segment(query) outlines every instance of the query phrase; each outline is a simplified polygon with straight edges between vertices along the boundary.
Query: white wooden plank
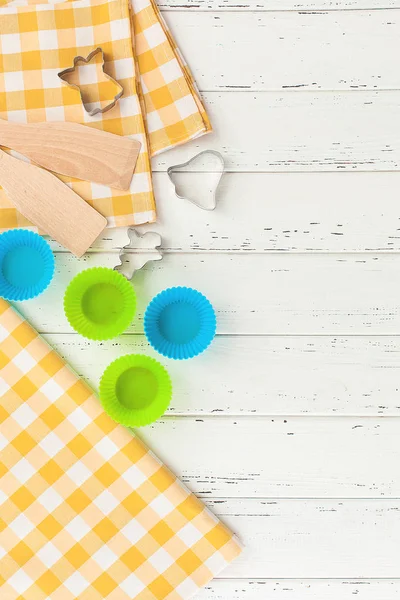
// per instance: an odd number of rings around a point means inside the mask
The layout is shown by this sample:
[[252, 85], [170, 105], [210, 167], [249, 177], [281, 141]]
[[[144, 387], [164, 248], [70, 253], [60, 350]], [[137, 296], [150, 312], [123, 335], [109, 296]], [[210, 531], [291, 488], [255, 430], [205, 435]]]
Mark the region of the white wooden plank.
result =
[[[383, 577], [396, 578], [400, 575], [400, 555], [398, 551], [400, 540], [400, 500], [379, 501], [321, 500], [274, 500], [228, 499], [209, 503], [211, 508], [236, 532], [246, 545], [244, 553], [221, 574], [225, 577], [312, 578], [341, 578], [346, 579]], [[340, 592], [336, 598], [343, 598]]]
[[[375, 498], [400, 496], [400, 483], [397, 473], [397, 465], [400, 459], [400, 441], [398, 419], [394, 417], [342, 417], [338, 418], [314, 417], [227, 417], [223, 418], [207, 417], [183, 417], [179, 418], [164, 418], [153, 425], [140, 430], [139, 434], [160, 457], [199, 495], [215, 497], [262, 497], [313, 498], [317, 497], [336, 498]], [[362, 575], [355, 573], [348, 576]]]
[[236, 0], [158, 0], [158, 4], [164, 12], [171, 11], [214, 11], [218, 10], [247, 12], [248, 11], [257, 12], [280, 11], [314, 11], [363, 10], [368, 9], [375, 10], [400, 7], [399, 0], [246, 0], [242, 1]]
[[320, 580], [266, 579], [253, 580], [239, 579], [214, 579], [208, 586], [197, 593], [198, 600], [265, 600], [270, 598], [277, 600], [354, 600], [355, 596], [359, 600], [394, 600], [400, 598], [400, 581], [386, 579], [382, 580], [370, 579], [346, 580], [332, 580], [324, 579]]
[[[317, 252], [400, 251], [400, 205], [399, 201], [400, 173], [347, 173], [227, 173], [222, 180], [218, 195], [218, 207], [212, 214], [200, 210], [188, 202], [175, 198], [166, 173], [156, 173], [154, 179], [158, 210], [158, 223], [138, 228], [140, 232], [155, 231], [161, 233], [163, 251], [210, 252]], [[107, 229], [93, 246], [93, 250], [117, 250], [128, 243], [126, 228]], [[199, 174], [190, 173], [180, 176], [180, 184], [184, 193], [197, 188]], [[59, 245], [53, 244], [53, 249], [60, 249]], [[145, 239], [143, 247], [149, 247]]]
[[238, 337], [233, 341], [230, 336], [218, 336], [211, 349], [193, 360], [188, 367], [179, 362], [165, 361], [150, 348], [143, 335], [126, 335], [100, 345], [73, 334], [53, 334], [44, 336], [93, 387], [97, 387], [103, 371], [110, 362], [123, 354], [144, 353], [166, 362], [173, 382], [174, 394], [168, 414], [177, 415], [400, 415], [400, 337], [357, 337], [343, 338], [319, 336], [315, 337], [260, 337]]
[[[399, 301], [400, 293], [399, 260], [396, 254], [333, 255], [315, 254], [311, 255], [277, 254], [270, 255], [194, 254], [169, 254], [161, 261], [150, 263], [135, 275], [133, 281], [138, 296], [137, 315], [128, 331], [142, 333], [143, 312], [151, 298], [162, 289], [176, 285], [186, 285], [201, 290], [214, 305], [217, 315], [218, 332], [228, 334], [361, 334], [397, 334], [400, 327], [400, 314]], [[88, 255], [81, 261], [68, 254], [57, 254], [55, 281], [43, 295], [23, 305], [23, 312], [41, 332], [72, 332], [63, 313], [62, 300], [65, 287], [75, 274], [87, 267], [101, 265], [110, 267], [116, 264], [117, 255], [100, 253]]]
[[216, 127], [215, 134], [206, 136], [158, 155], [153, 161], [154, 169], [164, 171], [171, 165], [186, 161], [199, 151], [212, 147], [223, 152], [228, 171], [296, 172], [301, 171], [391, 171], [400, 169], [400, 91], [362, 92], [343, 92], [329, 93], [285, 91], [281, 93], [275, 92], [255, 93], [231, 92], [208, 92], [203, 95], [212, 120]]
[[[400, 71], [393, 66], [393, 58], [398, 52], [400, 29], [400, 12], [391, 10], [372, 11], [312, 12], [227, 13], [221, 12], [203, 13], [184, 11], [167, 15], [167, 20], [184, 55], [188, 61], [201, 91], [236, 90], [271, 91], [286, 89], [307, 90], [394, 89], [400, 88]], [[205, 32], [207, 37], [207, 44], [203, 44]]]

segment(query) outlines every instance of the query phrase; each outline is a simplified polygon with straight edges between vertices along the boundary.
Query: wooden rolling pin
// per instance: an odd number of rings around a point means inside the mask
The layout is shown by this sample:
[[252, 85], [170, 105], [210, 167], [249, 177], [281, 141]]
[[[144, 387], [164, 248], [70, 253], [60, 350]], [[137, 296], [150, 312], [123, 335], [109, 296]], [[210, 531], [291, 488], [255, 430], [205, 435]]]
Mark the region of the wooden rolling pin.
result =
[[0, 145], [19, 152], [39, 165], [55, 172], [68, 176], [98, 183], [118, 189], [128, 190], [136, 164], [141, 145], [138, 141], [74, 123], [68, 122], [18, 123], [0, 119]]
[[4, 189], [9, 199], [21, 213], [42, 231], [48, 234], [78, 257], [82, 256], [104, 229], [107, 223], [106, 219], [54, 175], [46, 170], [13, 157], [0, 150], [0, 184]]

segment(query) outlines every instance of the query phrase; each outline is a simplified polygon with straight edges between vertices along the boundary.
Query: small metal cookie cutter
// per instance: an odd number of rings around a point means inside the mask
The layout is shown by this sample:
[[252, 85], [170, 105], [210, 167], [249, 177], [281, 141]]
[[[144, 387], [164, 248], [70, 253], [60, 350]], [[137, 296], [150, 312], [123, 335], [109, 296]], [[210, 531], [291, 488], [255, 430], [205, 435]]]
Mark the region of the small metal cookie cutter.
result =
[[[134, 274], [145, 266], [149, 261], [158, 261], [162, 259], [163, 255], [160, 249], [162, 242], [161, 235], [155, 232], [147, 232], [141, 235], [135, 228], [128, 228], [129, 243], [122, 248], [119, 253], [119, 258], [120, 264], [114, 267], [114, 270], [120, 272], [129, 280], [131, 280]], [[137, 249], [137, 242], [150, 236], [154, 236], [154, 243], [152, 243], [148, 254], [142, 252], [134, 254], [128, 251]], [[124, 260], [124, 255], [129, 256], [135, 256], [136, 261], [132, 261], [127, 258]], [[122, 273], [122, 269], [127, 272]]]
[[[79, 92], [82, 103], [85, 110], [90, 116], [94, 116], [100, 113], [104, 113], [114, 107], [118, 101], [122, 96], [124, 92], [123, 88], [120, 83], [105, 72], [105, 60], [104, 53], [101, 47], [98, 47], [90, 53], [87, 57], [77, 56], [73, 59], [73, 66], [66, 69], [58, 73], [58, 76], [65, 84]], [[105, 77], [107, 79], [115, 85], [119, 90], [112, 101], [103, 108], [101, 107], [96, 107], [92, 109], [87, 109], [87, 103], [85, 103], [79, 86], [73, 83], [71, 83], [64, 77], [74, 72], [80, 63], [89, 64], [94, 57], [100, 53], [102, 57], [102, 70]]]
[[[167, 174], [174, 187], [174, 192], [177, 198], [187, 200], [202, 210], [213, 211], [217, 205], [217, 193], [222, 177], [226, 170], [224, 158], [220, 152], [209, 149], [201, 152], [191, 158], [187, 162], [172, 166], [167, 169]], [[188, 197], [179, 195], [172, 177], [173, 173], [183, 172], [181, 171], [199, 158], [205, 155], [213, 155], [218, 159], [220, 168], [215, 171], [219, 176], [219, 177], [212, 192], [213, 203], [210, 207], [202, 205], [202, 204]]]

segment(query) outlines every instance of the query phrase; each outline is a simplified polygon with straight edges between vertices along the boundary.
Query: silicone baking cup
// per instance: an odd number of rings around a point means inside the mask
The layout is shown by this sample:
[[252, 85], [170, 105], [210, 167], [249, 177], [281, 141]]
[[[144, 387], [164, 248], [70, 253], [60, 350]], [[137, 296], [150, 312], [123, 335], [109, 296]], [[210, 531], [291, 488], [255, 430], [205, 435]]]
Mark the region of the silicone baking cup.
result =
[[67, 318], [73, 329], [85, 337], [97, 341], [111, 339], [122, 333], [131, 324], [136, 308], [136, 296], [132, 286], [123, 275], [111, 269], [104, 267], [94, 267], [86, 270], [75, 276], [66, 289], [64, 300], [64, 310]]
[[146, 337], [153, 348], [162, 355], [174, 359], [189, 359], [203, 352], [209, 345], [215, 336], [216, 326], [216, 319], [212, 305], [205, 296], [196, 290], [185, 287], [173, 287], [163, 291], [152, 299], [146, 310], [144, 318], [144, 326]]
[[171, 381], [167, 371], [157, 360], [137, 353], [120, 357], [110, 364], [103, 373], [100, 383], [100, 400], [104, 409], [113, 420], [128, 427], [137, 427], [147, 425], [153, 422], [165, 412], [169, 405], [172, 395]]
[[48, 286], [53, 278], [55, 265], [53, 254], [49, 245], [41, 236], [29, 230], [19, 229], [13, 229], [0, 234], [0, 296], [10, 301], [22, 301], [34, 298], [43, 292]]

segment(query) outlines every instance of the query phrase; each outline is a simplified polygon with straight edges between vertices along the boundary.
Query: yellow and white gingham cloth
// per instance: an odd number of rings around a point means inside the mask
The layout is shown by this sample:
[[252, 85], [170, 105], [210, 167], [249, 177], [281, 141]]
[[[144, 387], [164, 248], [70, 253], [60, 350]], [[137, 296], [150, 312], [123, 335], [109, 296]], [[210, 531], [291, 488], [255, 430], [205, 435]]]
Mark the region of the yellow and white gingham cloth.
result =
[[0, 600], [187, 600], [240, 553], [241, 548], [235, 537], [171, 473], [130, 431], [116, 424], [105, 414], [93, 393], [20, 315], [5, 300], [0, 301]]
[[[17, 0], [8, 3], [0, 0], [0, 118], [18, 122], [67, 121], [81, 123], [121, 135], [133, 137], [142, 143], [142, 148], [129, 192], [118, 191], [102, 185], [62, 177], [74, 190], [107, 218], [110, 227], [142, 224], [155, 221], [156, 216], [151, 177], [150, 156], [208, 132], [211, 126], [190, 72], [181, 55], [153, 0], [113, 0], [80, 0], [72, 2]], [[64, 85], [56, 74], [72, 65], [75, 56], [87, 56], [95, 47], [101, 47], [105, 54], [105, 71], [123, 85], [124, 94], [115, 107], [108, 112], [91, 117], [86, 114], [78, 91]], [[0, 230], [30, 225], [28, 221], [13, 208], [4, 191], [0, 189]], [[98, 82], [95, 76], [94, 81], [86, 80], [81, 83], [95, 85], [101, 97], [110, 87]]]

